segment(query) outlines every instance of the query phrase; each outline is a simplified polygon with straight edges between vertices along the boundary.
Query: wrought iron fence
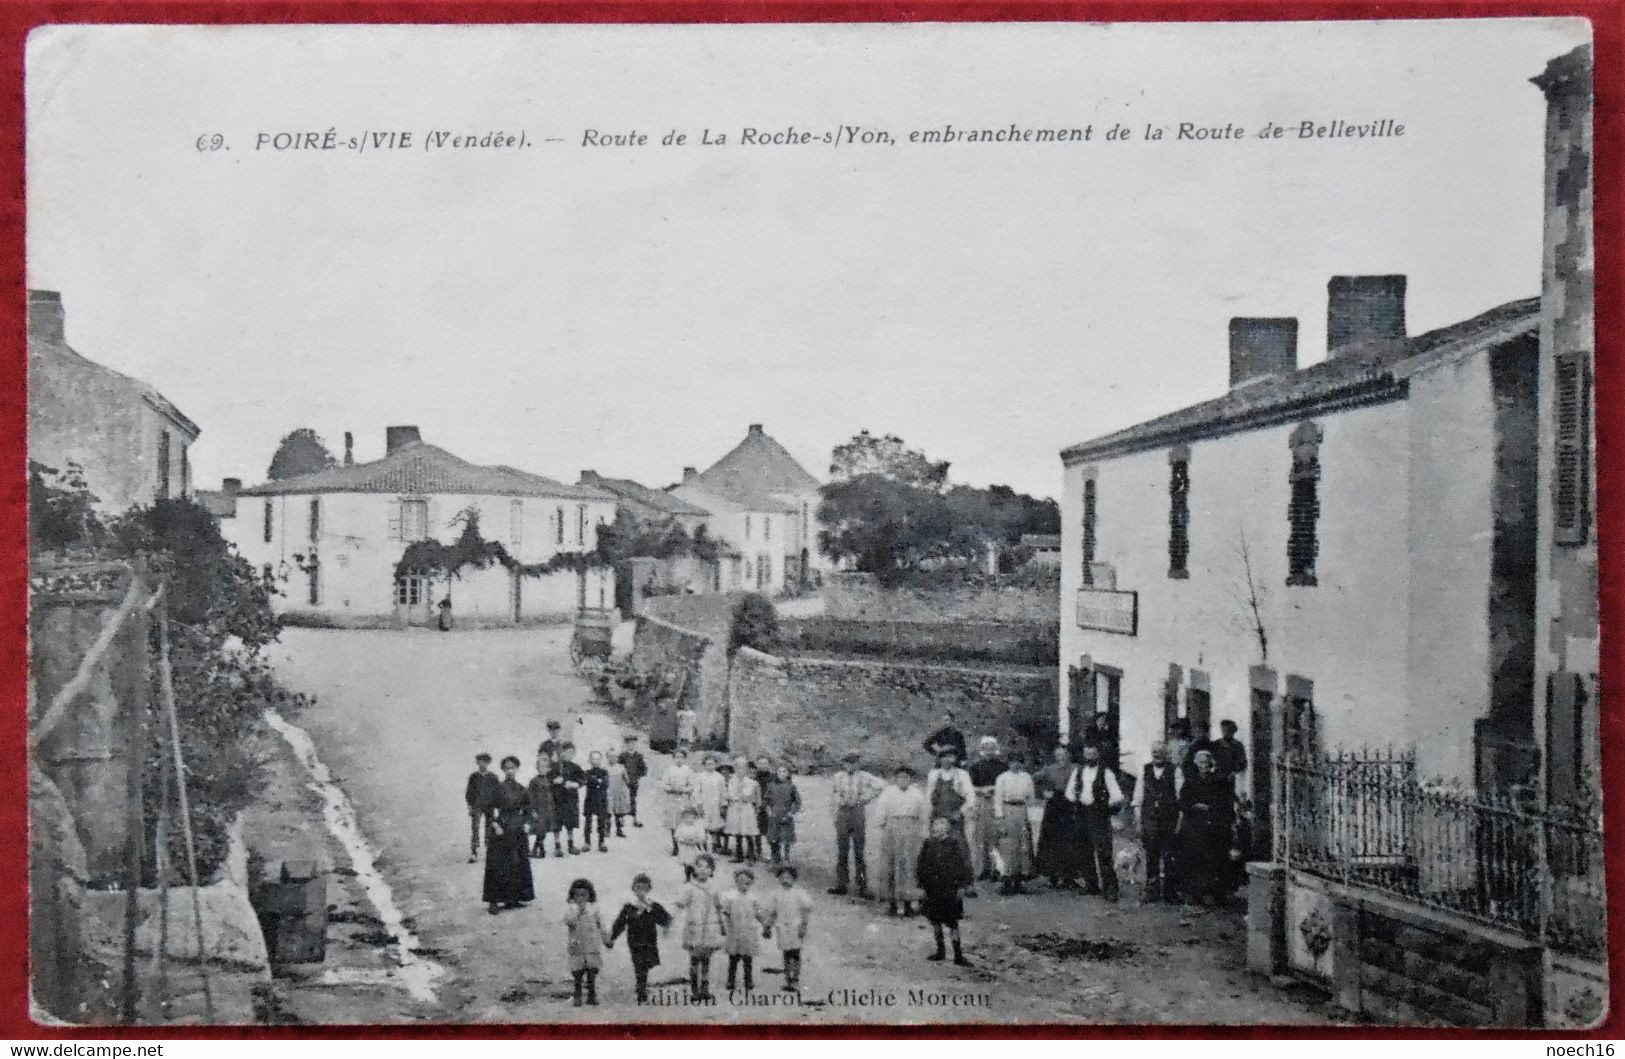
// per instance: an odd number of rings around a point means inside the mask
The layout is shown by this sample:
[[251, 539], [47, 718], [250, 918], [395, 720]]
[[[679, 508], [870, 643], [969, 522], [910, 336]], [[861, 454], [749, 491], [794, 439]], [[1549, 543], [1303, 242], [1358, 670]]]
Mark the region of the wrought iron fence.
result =
[[1275, 762], [1277, 791], [1283, 810], [1275, 838], [1277, 859], [1287, 866], [1347, 884], [1370, 887], [1507, 930], [1580, 955], [1601, 956], [1606, 950], [1601, 815], [1589, 806], [1540, 807], [1527, 789], [1504, 795], [1419, 783], [1409, 752], [1341, 751], [1317, 756], [1282, 756]]

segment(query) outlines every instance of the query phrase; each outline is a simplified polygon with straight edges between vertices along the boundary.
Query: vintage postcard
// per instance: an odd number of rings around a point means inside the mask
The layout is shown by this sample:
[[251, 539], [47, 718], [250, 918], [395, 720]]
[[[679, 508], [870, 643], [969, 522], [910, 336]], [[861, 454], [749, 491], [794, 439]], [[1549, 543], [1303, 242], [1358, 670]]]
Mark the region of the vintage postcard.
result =
[[554, 1023], [1589, 1027], [1607, 1015], [1594, 436], [1591, 24], [1564, 18], [1291, 23], [318, 26], [50, 25], [31, 33], [26, 65], [30, 603], [31, 984], [37, 1022], [110, 1026]]

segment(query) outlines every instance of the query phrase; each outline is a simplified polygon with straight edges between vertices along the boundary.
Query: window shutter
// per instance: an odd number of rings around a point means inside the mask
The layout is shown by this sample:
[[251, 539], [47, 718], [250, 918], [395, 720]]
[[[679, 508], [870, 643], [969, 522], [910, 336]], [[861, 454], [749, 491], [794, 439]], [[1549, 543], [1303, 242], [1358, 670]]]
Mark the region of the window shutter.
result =
[[388, 540], [399, 541], [403, 539], [403, 501], [398, 499], [391, 502], [389, 509]]
[[1555, 431], [1553, 498], [1554, 538], [1559, 544], [1583, 544], [1588, 537], [1589, 506], [1589, 382], [1585, 352], [1570, 352], [1556, 357], [1554, 427]]
[[1096, 482], [1092, 477], [1083, 481], [1082, 572], [1082, 585], [1092, 586], [1094, 582], [1094, 567], [1096, 547]]

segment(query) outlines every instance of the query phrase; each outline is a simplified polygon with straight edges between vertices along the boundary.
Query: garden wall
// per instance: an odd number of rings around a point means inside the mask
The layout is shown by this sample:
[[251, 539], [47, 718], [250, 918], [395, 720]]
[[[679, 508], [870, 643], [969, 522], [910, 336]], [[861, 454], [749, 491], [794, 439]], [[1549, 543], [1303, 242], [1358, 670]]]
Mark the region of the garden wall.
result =
[[[632, 666], [639, 672], [672, 675], [685, 671], [688, 675], [682, 700], [698, 713], [698, 730], [701, 744], [721, 744], [727, 737], [727, 696], [728, 662], [725, 636], [715, 637], [679, 625], [646, 612], [638, 618], [632, 653]], [[650, 741], [664, 744], [675, 730], [675, 719], [671, 715], [647, 718]], [[676, 704], [664, 703], [662, 708], [669, 712], [679, 708]]]
[[943, 580], [939, 582], [904, 583], [893, 587], [882, 587], [873, 574], [841, 573], [828, 576], [823, 589], [826, 617], [870, 621], [931, 622], [1057, 622], [1059, 613], [1059, 579], [1029, 578], [1012, 583], [991, 579], [983, 581]]
[[875, 661], [780, 657], [742, 647], [735, 655], [728, 682], [729, 745], [732, 752], [787, 758], [798, 771], [824, 770], [835, 766], [847, 750], [858, 750], [867, 768], [887, 770], [905, 761], [923, 770], [931, 763], [922, 748], [924, 738], [941, 725], [944, 710], [954, 710], [958, 726], [972, 739], [982, 734], [996, 734], [1007, 747], [1021, 753], [1032, 743], [1047, 745], [1056, 720], [1056, 670], [1036, 667], [978, 668]]
[[1024, 666], [1058, 666], [1058, 623], [1052, 618], [1046, 622], [946, 622], [854, 620], [819, 617], [780, 620], [780, 642], [786, 654], [808, 653], [857, 656], [891, 660], [913, 660], [939, 663], [972, 662]]

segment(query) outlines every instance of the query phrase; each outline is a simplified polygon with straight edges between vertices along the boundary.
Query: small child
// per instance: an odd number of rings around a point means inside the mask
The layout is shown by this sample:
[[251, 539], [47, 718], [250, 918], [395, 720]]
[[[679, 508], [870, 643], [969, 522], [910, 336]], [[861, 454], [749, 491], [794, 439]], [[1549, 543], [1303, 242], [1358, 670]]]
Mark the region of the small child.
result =
[[692, 878], [684, 887], [674, 906], [685, 911], [683, 946], [690, 957], [690, 999], [696, 1002], [714, 1000], [709, 984], [711, 958], [726, 940], [727, 932], [720, 898], [708, 886], [716, 865], [711, 853], [701, 853], [694, 862]]
[[465, 800], [470, 822], [470, 847], [468, 864], [478, 862], [482, 836], [486, 835], [487, 819], [496, 802], [501, 783], [500, 779], [490, 771], [491, 753], [481, 752], [475, 756], [476, 770], [469, 775], [465, 790]]
[[963, 843], [957, 835], [950, 833], [950, 821], [943, 816], [931, 820], [930, 834], [920, 850], [916, 864], [917, 883], [924, 892], [922, 911], [933, 929], [936, 947], [929, 960], [938, 961], [945, 959], [944, 927], [951, 933], [955, 965], [970, 966], [962, 953], [959, 923], [963, 915], [962, 890], [971, 882], [972, 874]]
[[742, 966], [744, 991], [748, 994], [753, 991], [753, 959], [759, 948], [758, 930], [766, 925], [764, 911], [750, 891], [754, 881], [754, 872], [749, 868], [740, 868], [734, 872], [736, 888], [722, 899], [722, 909], [726, 930], [726, 949], [729, 957], [727, 987], [731, 994], [737, 989], [738, 973]]
[[780, 990], [793, 993], [799, 989], [801, 970], [801, 953], [807, 933], [813, 901], [799, 884], [797, 868], [784, 863], [774, 870], [780, 889], [773, 895], [768, 911], [768, 922], [764, 929], [764, 937], [768, 936], [769, 930], [776, 931], [783, 961], [784, 983]]
[[601, 753], [593, 750], [589, 755], [589, 766], [584, 777], [585, 793], [583, 808], [583, 843], [586, 848], [592, 848], [595, 825], [597, 836], [597, 851], [607, 852], [606, 842], [609, 832], [609, 796], [610, 776]]
[[558, 746], [557, 757], [549, 771], [549, 779], [554, 795], [554, 856], [565, 856], [559, 837], [562, 833], [568, 841], [568, 853], [575, 854], [586, 852], [577, 848], [575, 842], [575, 829], [580, 826], [580, 791], [585, 779], [585, 772], [575, 761], [574, 743], [564, 742]]
[[734, 763], [726, 788], [726, 804], [724, 852], [732, 845], [735, 863], [756, 862], [757, 843], [760, 836], [757, 813], [761, 802], [762, 792], [747, 758], [740, 756]]
[[792, 777], [789, 764], [779, 765], [775, 776], [768, 783], [763, 792], [767, 821], [767, 832], [773, 865], [791, 861], [791, 850], [795, 840], [795, 819], [802, 809], [801, 797]]
[[530, 855], [534, 858], [546, 858], [545, 844], [548, 836], [554, 834], [554, 799], [550, 778], [554, 758], [551, 750], [541, 750], [538, 754], [536, 773], [529, 782], [527, 787], [530, 797], [531, 832], [534, 837], [534, 845]]
[[673, 918], [662, 905], [651, 900], [652, 882], [648, 874], [640, 873], [633, 877], [631, 886], [635, 900], [624, 904], [612, 926], [608, 941], [609, 946], [625, 931], [627, 938], [627, 945], [635, 976], [636, 999], [640, 1005], [648, 1001], [648, 977], [651, 970], [660, 963], [657, 928], [662, 932], [668, 932]]
[[585, 1003], [594, 1006], [598, 1004], [596, 993], [596, 977], [602, 966], [602, 951], [605, 935], [593, 885], [588, 879], [577, 879], [569, 887], [567, 908], [564, 918], [568, 935], [568, 960], [574, 983], [574, 1006], [579, 1007], [583, 1005], [583, 987], [585, 987]]
[[619, 752], [610, 752], [607, 769], [609, 781], [608, 788], [608, 810], [614, 821], [614, 832], [617, 838], [625, 838], [624, 818], [632, 812], [632, 796], [628, 769], [624, 754]]
[[692, 806], [684, 808], [679, 814], [677, 826], [673, 832], [675, 845], [684, 869], [684, 881], [690, 881], [693, 876], [693, 867], [698, 857], [706, 853], [709, 842], [709, 836], [705, 829], [701, 810]]

